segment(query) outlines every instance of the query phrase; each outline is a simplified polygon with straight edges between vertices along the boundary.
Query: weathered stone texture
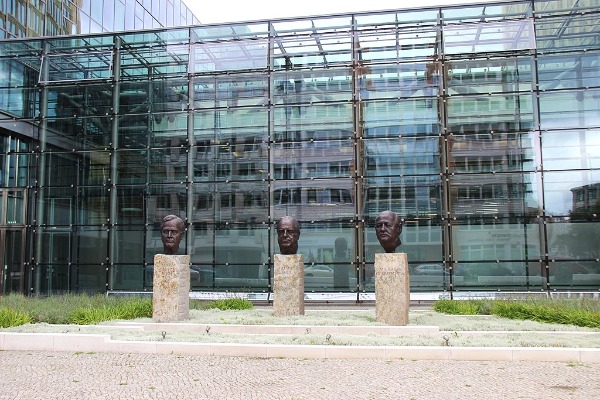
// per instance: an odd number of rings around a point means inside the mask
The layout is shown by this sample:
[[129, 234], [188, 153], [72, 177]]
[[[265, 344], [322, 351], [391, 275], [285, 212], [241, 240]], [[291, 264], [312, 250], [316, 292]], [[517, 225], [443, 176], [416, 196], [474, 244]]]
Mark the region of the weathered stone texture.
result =
[[189, 318], [190, 265], [190, 255], [173, 255], [157, 254], [154, 258], [153, 299], [153, 322], [172, 322], [184, 320]]
[[410, 294], [408, 263], [406, 253], [379, 253], [375, 255], [375, 288], [376, 310], [376, 321], [390, 325], [408, 325]]
[[273, 315], [278, 316], [304, 315], [304, 262], [302, 254], [286, 255], [274, 254], [274, 282]]

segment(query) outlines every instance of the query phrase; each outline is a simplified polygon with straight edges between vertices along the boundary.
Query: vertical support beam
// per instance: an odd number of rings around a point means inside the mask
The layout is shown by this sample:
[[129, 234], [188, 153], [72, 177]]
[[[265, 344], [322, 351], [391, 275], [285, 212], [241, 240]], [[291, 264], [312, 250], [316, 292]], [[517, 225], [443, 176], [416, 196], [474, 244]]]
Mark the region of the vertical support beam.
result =
[[109, 218], [107, 222], [108, 232], [108, 256], [105, 263], [106, 273], [105, 289], [108, 290], [113, 287], [113, 283], [110, 277], [117, 253], [117, 236], [115, 230], [115, 225], [117, 218], [117, 210], [118, 196], [116, 188], [116, 183], [118, 175], [118, 154], [116, 150], [119, 144], [118, 136], [119, 132], [119, 109], [120, 81], [121, 37], [115, 36], [113, 55], [113, 71], [112, 84], [113, 88], [112, 99], [112, 118], [111, 131], [110, 154], [110, 182], [108, 182], [109, 200]]
[[[439, 55], [437, 59], [441, 64], [440, 68], [441, 74], [440, 75], [441, 86], [438, 90], [437, 102], [439, 123], [441, 130], [439, 133], [440, 143], [440, 179], [442, 202], [441, 216], [442, 218], [442, 240], [444, 263], [444, 267], [453, 272], [454, 263], [452, 253], [452, 231], [450, 205], [450, 172], [449, 167], [451, 156], [453, 133], [449, 131], [447, 118], [448, 96], [448, 77], [449, 63], [446, 59], [445, 54], [442, 8], [438, 9], [438, 18], [437, 29], [439, 29], [438, 42]], [[450, 279], [449, 283], [450, 297], [453, 298], [454, 282], [454, 274], [450, 273]]]
[[353, 175], [355, 196], [354, 241], [354, 248], [352, 262], [357, 285], [356, 289], [357, 297], [356, 301], [359, 301], [360, 292], [359, 287], [363, 289], [365, 283], [362, 278], [366, 267], [364, 260], [365, 235], [361, 235], [360, 232], [364, 232], [365, 227], [363, 210], [364, 210], [363, 198], [362, 194], [363, 188], [363, 176], [364, 172], [362, 169], [363, 163], [360, 162], [364, 147], [363, 139], [364, 119], [364, 104], [360, 94], [360, 76], [363, 71], [361, 59], [358, 53], [360, 50], [360, 44], [357, 29], [356, 18], [353, 13], [352, 18], [351, 38], [352, 66], [351, 72], [352, 85], [353, 127], [354, 168]]
[[[550, 292], [551, 286], [550, 282], [549, 259], [549, 251], [547, 231], [547, 227], [545, 217], [545, 196], [542, 196], [538, 210], [538, 215], [542, 217], [538, 219], [539, 244], [540, 252], [539, 259], [541, 263], [541, 270], [543, 278], [542, 287]], [[541, 160], [543, 160], [543, 155], [541, 152], [542, 140], [542, 136], [540, 120], [539, 91], [538, 55], [537, 46], [533, 51], [533, 62], [532, 69], [533, 73], [532, 92], [533, 97], [532, 100], [534, 123], [536, 133], [538, 137], [536, 143], [541, 155]], [[536, 25], [537, 19], [535, 5], [535, 0], [531, 0], [530, 5], [532, 14], [534, 37], [537, 38]], [[544, 193], [544, 182], [543, 161], [541, 163], [537, 178], [537, 182], [542, 193]], [[525, 193], [521, 193], [521, 196], [525, 196]]]
[[275, 113], [274, 106], [274, 79], [273, 75], [274, 67], [274, 49], [275, 45], [273, 24], [269, 21], [269, 28], [267, 60], [267, 64], [268, 86], [267, 91], [268, 99], [267, 103], [268, 113], [267, 152], [268, 165], [269, 169], [267, 177], [267, 182], [268, 196], [267, 200], [268, 214], [268, 226], [267, 251], [268, 281], [269, 293], [272, 294], [274, 285], [274, 258], [273, 260], [274, 248], [272, 238], [275, 236], [271, 235], [274, 226], [273, 215], [274, 192], [272, 184], [272, 180], [274, 176], [274, 163], [272, 147], [275, 129], [274, 124]]
[[[45, 191], [44, 184], [46, 180], [46, 164], [47, 126], [48, 100], [47, 87], [45, 83], [49, 80], [49, 74], [48, 59], [45, 57], [49, 51], [49, 44], [44, 42], [43, 47], [41, 73], [40, 76], [41, 85], [40, 100], [40, 120], [39, 147], [38, 172], [36, 183], [37, 187], [36, 216], [34, 221], [35, 245], [34, 259], [32, 264], [34, 269], [34, 283], [33, 292], [39, 294], [42, 286], [42, 273], [40, 263], [42, 259], [43, 250], [45, 242], [43, 235], [43, 223], [45, 219]], [[47, 289], [51, 293], [51, 270], [47, 275], [48, 282]]]
[[193, 112], [195, 93], [193, 76], [194, 66], [194, 49], [191, 36], [191, 31], [190, 29], [188, 48], [189, 55], [188, 60], [188, 71], [187, 75], [188, 89], [188, 101], [186, 109], [187, 115], [187, 171], [186, 176], [187, 196], [186, 217], [187, 223], [186, 246], [186, 254], [193, 254], [194, 250], [194, 238], [195, 238], [193, 226], [194, 210], [194, 165], [196, 154], [194, 128], [194, 116]]

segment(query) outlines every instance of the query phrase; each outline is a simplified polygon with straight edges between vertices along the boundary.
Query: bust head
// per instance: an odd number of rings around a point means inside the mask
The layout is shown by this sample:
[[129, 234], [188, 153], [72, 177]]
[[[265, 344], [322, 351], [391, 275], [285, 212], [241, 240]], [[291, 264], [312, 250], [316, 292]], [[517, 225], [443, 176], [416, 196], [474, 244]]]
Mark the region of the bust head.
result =
[[277, 224], [277, 234], [278, 242], [281, 254], [288, 255], [296, 254], [298, 249], [298, 242], [300, 235], [300, 229], [299, 224], [295, 218], [289, 216], [285, 216], [280, 219]]
[[376, 218], [375, 225], [376, 235], [379, 242], [386, 253], [394, 253], [396, 248], [401, 244], [400, 238], [399, 236], [402, 230], [402, 221], [393, 211], [384, 211]]
[[174, 215], [166, 215], [161, 222], [161, 237], [163, 245], [164, 254], [171, 255], [176, 254], [179, 248], [179, 244], [183, 236], [185, 225], [184, 221], [180, 218]]

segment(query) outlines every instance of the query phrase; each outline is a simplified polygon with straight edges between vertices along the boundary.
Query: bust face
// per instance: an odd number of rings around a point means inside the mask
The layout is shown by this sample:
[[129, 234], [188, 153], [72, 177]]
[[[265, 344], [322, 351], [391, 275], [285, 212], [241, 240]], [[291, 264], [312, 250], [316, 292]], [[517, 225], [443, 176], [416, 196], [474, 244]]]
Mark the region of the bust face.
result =
[[376, 231], [376, 235], [383, 249], [388, 253], [393, 253], [400, 244], [399, 236], [401, 231], [401, 226], [395, 213], [388, 211], [384, 211], [377, 217], [375, 227]]
[[288, 255], [296, 254], [298, 249], [298, 242], [300, 235], [299, 225], [296, 220], [291, 217], [284, 217], [279, 220], [277, 227], [277, 232], [278, 242], [281, 254]]
[[161, 237], [163, 245], [164, 250], [164, 254], [171, 255], [176, 254], [179, 248], [179, 245], [183, 235], [181, 220], [176, 218], [166, 221], [161, 224]]

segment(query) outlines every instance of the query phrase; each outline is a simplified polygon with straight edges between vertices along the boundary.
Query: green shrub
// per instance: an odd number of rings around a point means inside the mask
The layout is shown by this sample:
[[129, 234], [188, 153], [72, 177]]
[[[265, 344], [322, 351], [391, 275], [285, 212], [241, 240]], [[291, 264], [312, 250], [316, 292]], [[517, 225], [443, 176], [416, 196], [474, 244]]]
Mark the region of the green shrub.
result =
[[600, 319], [599, 302], [595, 300], [584, 300], [526, 299], [524, 300], [441, 300], [434, 303], [434, 311], [450, 314], [466, 314], [495, 315], [512, 319], [531, 320], [539, 322], [573, 325], [584, 327], [600, 328]]
[[254, 307], [252, 303], [249, 300], [241, 298], [225, 298], [216, 300], [209, 302], [207, 308], [216, 308], [222, 310], [238, 310], [253, 309]]
[[0, 308], [0, 328], [5, 328], [18, 326], [26, 324], [33, 322], [32, 321], [31, 317], [25, 312], [20, 311], [9, 308]]
[[459, 315], [473, 315], [482, 314], [482, 309], [483, 309], [481, 301], [466, 301], [444, 300], [440, 300], [435, 302], [433, 307], [435, 311], [443, 313]]
[[123, 319], [132, 319], [152, 316], [152, 302], [150, 299], [128, 298], [117, 302], [99, 307], [87, 308], [78, 308], [74, 310], [69, 318], [69, 323], [84, 325], [96, 324], [105, 321]]

